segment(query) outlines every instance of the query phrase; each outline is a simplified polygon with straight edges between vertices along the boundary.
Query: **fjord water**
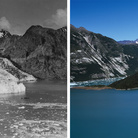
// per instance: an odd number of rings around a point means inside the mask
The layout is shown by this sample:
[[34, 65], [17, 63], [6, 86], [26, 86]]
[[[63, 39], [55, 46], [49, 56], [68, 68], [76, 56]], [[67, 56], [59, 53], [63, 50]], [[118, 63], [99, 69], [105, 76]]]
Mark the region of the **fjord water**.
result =
[[138, 90], [116, 90], [112, 89], [104, 90], [94, 90], [74, 89], [72, 87], [71, 92], [71, 138], [137, 138], [138, 136]]
[[29, 83], [25, 83], [26, 89], [27, 87], [26, 93], [16, 94], [10, 94], [0, 95], [0, 138], [13, 138], [11, 137], [18, 138], [42, 137], [46, 137], [48, 138], [53, 136], [53, 134], [55, 138], [57, 134], [62, 138], [66, 137], [66, 130], [67, 112], [67, 108], [66, 104], [67, 100], [67, 92], [66, 81], [36, 81], [38, 82]]

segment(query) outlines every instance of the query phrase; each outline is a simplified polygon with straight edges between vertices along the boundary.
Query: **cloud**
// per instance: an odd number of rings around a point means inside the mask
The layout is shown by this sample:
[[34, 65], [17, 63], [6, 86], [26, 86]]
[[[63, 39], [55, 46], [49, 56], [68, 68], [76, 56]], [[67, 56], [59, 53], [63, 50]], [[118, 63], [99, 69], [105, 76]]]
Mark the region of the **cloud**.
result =
[[8, 31], [12, 34], [23, 35], [24, 33], [28, 28], [27, 28], [25, 23], [23, 24], [24, 23], [21, 24], [14, 22], [13, 21], [11, 25], [10, 21], [5, 17], [1, 17], [0, 20], [0, 30], [3, 29]]
[[7, 17], [3, 17], [1, 18], [0, 19], [0, 29], [10, 30], [11, 26], [11, 25], [7, 19], [5, 18]]
[[44, 22], [44, 26], [47, 27], [53, 28], [56, 29], [66, 26], [67, 26], [67, 9], [59, 9], [55, 12], [57, 13], [55, 15], [54, 13], [50, 19], [46, 19]]
[[11, 34], [23, 35], [25, 32], [30, 26], [29, 27], [25, 25], [27, 24], [25, 22], [21, 24], [19, 23], [15, 23], [15, 21], [12, 25], [11, 31], [10, 29]]

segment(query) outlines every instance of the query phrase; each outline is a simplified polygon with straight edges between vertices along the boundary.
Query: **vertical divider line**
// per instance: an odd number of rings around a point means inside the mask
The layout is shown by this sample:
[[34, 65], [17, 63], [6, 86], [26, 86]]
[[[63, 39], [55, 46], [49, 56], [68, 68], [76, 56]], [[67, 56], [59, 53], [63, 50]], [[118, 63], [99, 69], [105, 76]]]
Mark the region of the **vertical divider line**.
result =
[[67, 138], [70, 138], [70, 0], [67, 0]]

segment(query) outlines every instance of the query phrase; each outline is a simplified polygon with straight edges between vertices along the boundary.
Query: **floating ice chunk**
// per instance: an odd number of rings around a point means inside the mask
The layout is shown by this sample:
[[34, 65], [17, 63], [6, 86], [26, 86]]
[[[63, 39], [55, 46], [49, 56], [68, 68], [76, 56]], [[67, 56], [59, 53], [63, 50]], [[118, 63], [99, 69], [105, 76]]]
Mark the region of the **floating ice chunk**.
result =
[[20, 106], [22, 107], [18, 107], [18, 109], [25, 109], [25, 106]]

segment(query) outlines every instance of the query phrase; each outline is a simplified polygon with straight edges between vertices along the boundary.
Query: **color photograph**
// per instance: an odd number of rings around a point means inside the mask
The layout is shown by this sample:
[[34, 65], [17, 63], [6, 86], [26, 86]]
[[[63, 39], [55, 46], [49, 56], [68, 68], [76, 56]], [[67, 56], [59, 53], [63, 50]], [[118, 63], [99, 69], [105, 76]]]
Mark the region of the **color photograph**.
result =
[[70, 126], [71, 130], [71, 138], [138, 138], [138, 66], [138, 28], [137, 30], [138, 20], [137, 16], [138, 12], [138, 2], [135, 0], [71, 0], [70, 3], [70, 51], [70, 90], [71, 94], [70, 99], [71, 109], [70, 113], [71, 121]]

